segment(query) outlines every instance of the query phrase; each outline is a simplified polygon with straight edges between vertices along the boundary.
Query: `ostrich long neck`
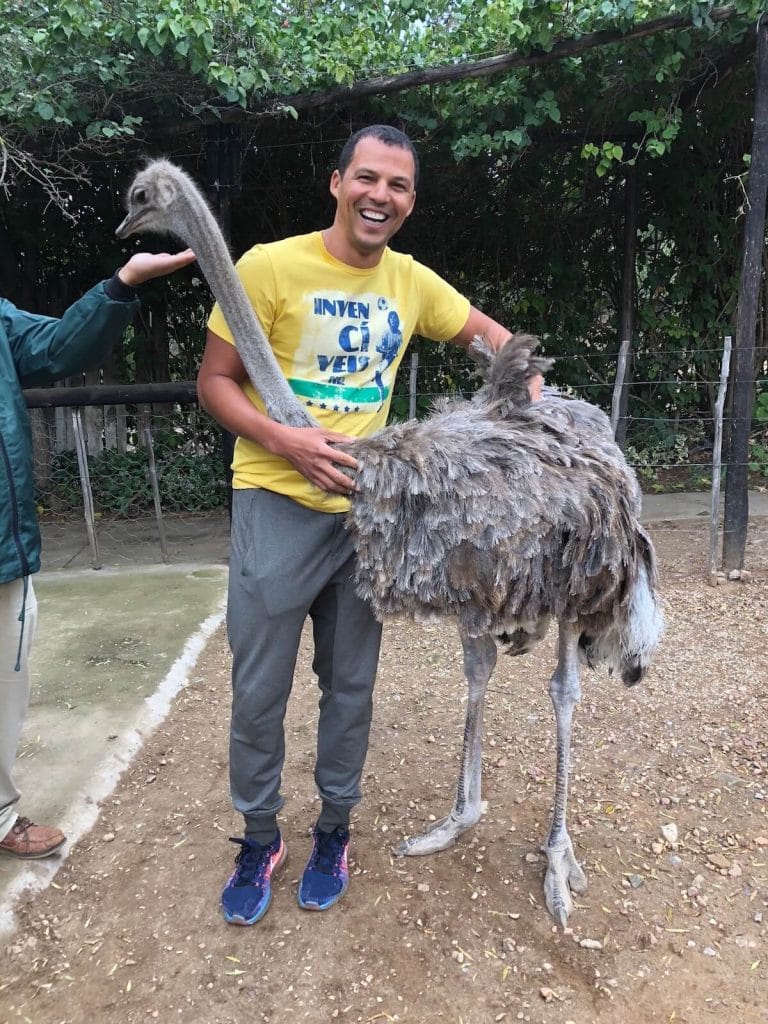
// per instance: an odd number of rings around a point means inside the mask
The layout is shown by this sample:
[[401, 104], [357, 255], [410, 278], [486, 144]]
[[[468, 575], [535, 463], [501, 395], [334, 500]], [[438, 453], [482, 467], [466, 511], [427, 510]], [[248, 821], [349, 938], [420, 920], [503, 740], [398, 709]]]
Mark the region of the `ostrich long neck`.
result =
[[224, 315], [249, 378], [264, 403], [270, 418], [282, 423], [299, 426], [315, 426], [315, 422], [291, 390], [234, 268], [226, 243], [216, 222], [207, 205], [197, 190], [187, 187], [177, 200], [172, 230], [194, 249], [199, 264]]

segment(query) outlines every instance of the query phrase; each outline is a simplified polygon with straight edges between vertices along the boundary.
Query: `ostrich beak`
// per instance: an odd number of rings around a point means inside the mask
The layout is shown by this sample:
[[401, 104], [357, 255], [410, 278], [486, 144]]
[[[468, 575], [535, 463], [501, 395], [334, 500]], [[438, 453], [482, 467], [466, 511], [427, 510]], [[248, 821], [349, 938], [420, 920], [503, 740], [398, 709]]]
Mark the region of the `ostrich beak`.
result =
[[114, 232], [119, 239], [123, 239], [138, 231], [138, 222], [140, 218], [140, 213], [129, 212]]

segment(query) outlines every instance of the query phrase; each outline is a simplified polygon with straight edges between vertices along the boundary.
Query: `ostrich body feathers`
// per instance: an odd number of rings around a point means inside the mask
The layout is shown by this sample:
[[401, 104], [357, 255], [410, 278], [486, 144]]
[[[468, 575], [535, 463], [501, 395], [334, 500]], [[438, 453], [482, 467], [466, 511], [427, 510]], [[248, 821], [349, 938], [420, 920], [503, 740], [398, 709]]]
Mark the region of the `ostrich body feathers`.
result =
[[[494, 358], [483, 345], [478, 352], [487, 380], [472, 400], [441, 400], [428, 420], [391, 426], [369, 438], [345, 446], [360, 462], [348, 523], [357, 550], [359, 591], [381, 618], [404, 614], [418, 618], [454, 614], [468, 636], [543, 632], [537, 623], [549, 615], [577, 622], [591, 639], [595, 659], [609, 656], [606, 633], [629, 624], [632, 592], [644, 573], [646, 588], [655, 588], [656, 571], [652, 545], [638, 521], [640, 495], [636, 479], [613, 440], [607, 417], [595, 407], [548, 391], [537, 404], [529, 401], [526, 379], [545, 364], [530, 355], [536, 340], [517, 335]], [[604, 637], [599, 652], [593, 640]]]

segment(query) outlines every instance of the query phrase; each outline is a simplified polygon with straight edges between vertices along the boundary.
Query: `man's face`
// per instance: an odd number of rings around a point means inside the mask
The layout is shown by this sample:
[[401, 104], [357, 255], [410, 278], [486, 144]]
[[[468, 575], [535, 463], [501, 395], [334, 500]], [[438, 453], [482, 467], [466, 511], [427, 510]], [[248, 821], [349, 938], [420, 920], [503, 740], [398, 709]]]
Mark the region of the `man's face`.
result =
[[389, 241], [400, 228], [413, 209], [415, 198], [415, 169], [412, 154], [405, 148], [386, 144], [374, 137], [364, 137], [356, 146], [351, 161], [342, 178], [337, 169], [331, 177], [330, 190], [338, 203], [334, 225], [347, 252], [344, 259], [351, 264], [371, 265], [371, 259], [377, 259]]

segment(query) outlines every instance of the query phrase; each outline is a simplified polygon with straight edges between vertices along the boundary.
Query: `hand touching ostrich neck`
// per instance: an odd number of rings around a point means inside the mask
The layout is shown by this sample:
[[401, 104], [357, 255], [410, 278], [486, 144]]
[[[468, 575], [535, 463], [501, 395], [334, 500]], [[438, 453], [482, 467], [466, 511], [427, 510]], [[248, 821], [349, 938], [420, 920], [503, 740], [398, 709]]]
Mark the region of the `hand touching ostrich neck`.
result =
[[291, 426], [317, 426], [315, 421], [295, 396], [287, 382], [234, 268], [225, 240], [213, 215], [191, 178], [167, 160], [155, 160], [137, 175], [129, 189], [126, 203], [127, 215], [115, 233], [121, 238], [144, 231], [175, 235], [191, 247], [226, 320], [251, 383], [262, 399], [271, 419]]

